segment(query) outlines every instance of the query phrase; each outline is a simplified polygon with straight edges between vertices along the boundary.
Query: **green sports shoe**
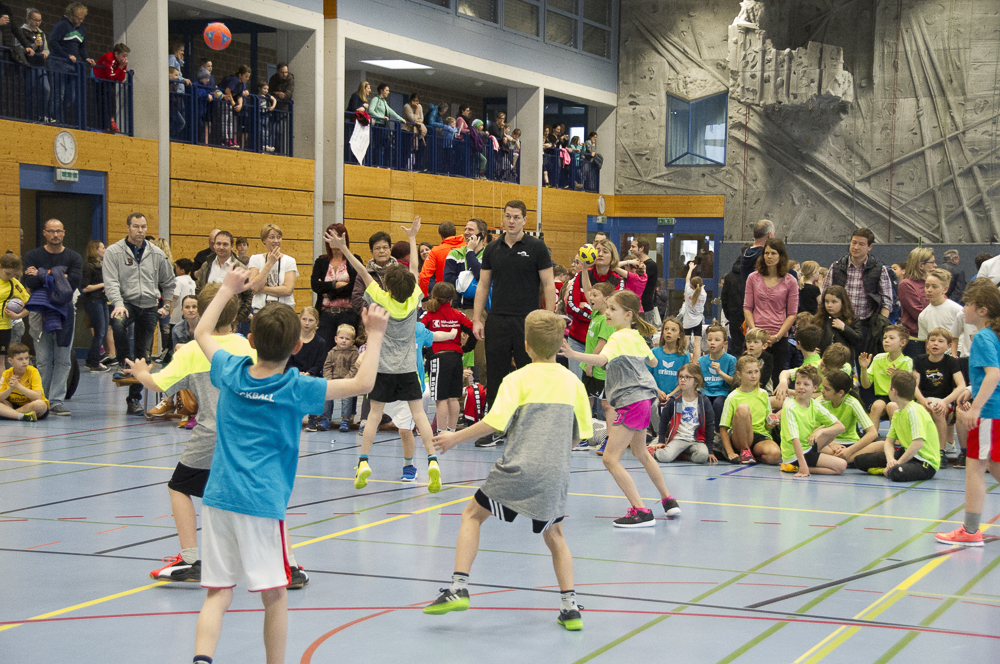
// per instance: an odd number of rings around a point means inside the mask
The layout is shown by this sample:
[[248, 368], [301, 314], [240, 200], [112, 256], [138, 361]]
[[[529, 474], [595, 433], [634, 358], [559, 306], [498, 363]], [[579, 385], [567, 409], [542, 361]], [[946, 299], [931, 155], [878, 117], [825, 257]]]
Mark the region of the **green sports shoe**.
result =
[[367, 484], [367, 479], [372, 473], [371, 469], [367, 461], [361, 460], [356, 468], [356, 475], [354, 483], [354, 487], [359, 490], [365, 488]]
[[431, 460], [428, 465], [428, 475], [429, 479], [428, 490], [432, 493], [438, 493], [441, 489], [441, 480], [440, 478], [441, 474], [438, 462], [435, 460]]
[[20, 419], [23, 421], [34, 422], [38, 421], [37, 414], [33, 411], [30, 411], [23, 413]]
[[884, 475], [885, 467], [872, 467], [867, 470], [868, 474], [879, 476]]
[[449, 588], [441, 588], [441, 593], [437, 599], [423, 609], [423, 614], [436, 615], [441, 615], [453, 611], [466, 611], [469, 607], [469, 597], [468, 590], [464, 589], [454, 592]]
[[580, 611], [575, 609], [573, 610], [562, 610], [561, 609], [557, 623], [569, 631], [578, 631], [582, 630], [582, 619]]

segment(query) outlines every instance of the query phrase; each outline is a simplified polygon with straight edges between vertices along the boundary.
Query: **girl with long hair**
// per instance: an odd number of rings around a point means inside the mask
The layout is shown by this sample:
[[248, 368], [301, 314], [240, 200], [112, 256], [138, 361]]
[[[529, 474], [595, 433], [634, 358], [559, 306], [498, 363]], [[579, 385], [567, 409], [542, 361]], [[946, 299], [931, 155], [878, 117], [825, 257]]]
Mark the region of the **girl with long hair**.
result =
[[860, 322], [855, 318], [850, 300], [845, 288], [835, 285], [829, 287], [823, 294], [816, 314], [813, 318], [813, 323], [823, 331], [817, 351], [821, 354], [831, 345], [835, 343], [841, 343], [851, 350], [851, 365], [853, 366], [858, 354], [862, 349], [862, 334], [860, 328]]

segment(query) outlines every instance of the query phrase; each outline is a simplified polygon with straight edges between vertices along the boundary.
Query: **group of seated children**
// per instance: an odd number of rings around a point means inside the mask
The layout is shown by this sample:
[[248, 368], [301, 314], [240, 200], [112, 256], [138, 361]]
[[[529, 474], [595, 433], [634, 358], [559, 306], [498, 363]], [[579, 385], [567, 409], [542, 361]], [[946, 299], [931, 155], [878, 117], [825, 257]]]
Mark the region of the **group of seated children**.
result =
[[[801, 366], [780, 372], [778, 384], [766, 389], [774, 360], [765, 348], [769, 334], [754, 328], [746, 333], [746, 352], [739, 359], [727, 353], [727, 329], [719, 325], [708, 326], [705, 338], [708, 352], [692, 363], [681, 323], [677, 318], [664, 319], [658, 346], [652, 350], [657, 362], [650, 370], [657, 385], [659, 416], [652, 419], [658, 438], [647, 450], [661, 464], [681, 460], [696, 463], [766, 463], [803, 478], [812, 474], [842, 474], [849, 466], [898, 481], [930, 479], [950, 457], [961, 457], [955, 438], [955, 414], [967, 387], [959, 361], [949, 354], [953, 344], [952, 332], [939, 326], [926, 333], [926, 353], [914, 360], [902, 353], [910, 336], [903, 326], [889, 325], [883, 333], [883, 353], [858, 355], [859, 376], [855, 383], [852, 350], [844, 343], [831, 341], [830, 330], [812, 324], [810, 316], [801, 318], [794, 337], [802, 356]], [[587, 352], [598, 352], [606, 337], [603, 309], [606, 297], [597, 284], [588, 295], [594, 310]], [[593, 399], [604, 390], [594, 368], [585, 365], [584, 383]], [[857, 384], [874, 394], [869, 408], [863, 406]], [[879, 440], [878, 422], [888, 419], [891, 427], [884, 440]], [[818, 348], [824, 340], [827, 344], [821, 356]], [[844, 334], [833, 337], [848, 340]]]

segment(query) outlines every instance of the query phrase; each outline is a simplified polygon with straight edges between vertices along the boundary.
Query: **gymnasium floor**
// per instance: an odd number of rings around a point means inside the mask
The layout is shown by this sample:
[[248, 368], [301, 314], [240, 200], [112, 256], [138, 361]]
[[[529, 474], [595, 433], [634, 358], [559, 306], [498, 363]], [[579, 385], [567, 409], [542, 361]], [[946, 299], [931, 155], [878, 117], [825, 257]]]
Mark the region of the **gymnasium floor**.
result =
[[[556, 624], [558, 594], [546, 547], [527, 522], [486, 522], [471, 579], [472, 610], [433, 618], [419, 612], [450, 579], [460, 512], [503, 448], [477, 450], [468, 442], [441, 458], [446, 490], [431, 496], [424, 486], [396, 482], [402, 462], [397, 437], [382, 432], [372, 454], [373, 481], [360, 493], [351, 484], [359, 437], [338, 433], [303, 434], [298, 478], [288, 514], [296, 556], [312, 577], [306, 589], [291, 592], [287, 662], [584, 662], [669, 661], [680, 662], [1000, 662], [1000, 541], [972, 550], [945, 551], [928, 533], [956, 528], [962, 517], [964, 471], [948, 469], [929, 482], [892, 486], [885, 480], [851, 471], [841, 477], [798, 480], [765, 467], [671, 465], [663, 468], [668, 485], [684, 511], [680, 518], [640, 530], [615, 530], [609, 521], [625, 512], [626, 502], [596, 455], [576, 453], [565, 530], [575, 561], [576, 587], [584, 607], [584, 631], [570, 634]], [[52, 417], [38, 424], [0, 423], [0, 660], [7, 662], [190, 662], [196, 621], [204, 594], [195, 584], [153, 584], [147, 573], [178, 550], [165, 486], [189, 433], [172, 426], [124, 416], [124, 392], [111, 387], [110, 376], [84, 374], [69, 418]], [[263, 662], [260, 601], [238, 586], [215, 661]], [[1000, 521], [1000, 492], [990, 479], [983, 521]], [[634, 459], [626, 457], [642, 494], [656, 510], [654, 489]]]

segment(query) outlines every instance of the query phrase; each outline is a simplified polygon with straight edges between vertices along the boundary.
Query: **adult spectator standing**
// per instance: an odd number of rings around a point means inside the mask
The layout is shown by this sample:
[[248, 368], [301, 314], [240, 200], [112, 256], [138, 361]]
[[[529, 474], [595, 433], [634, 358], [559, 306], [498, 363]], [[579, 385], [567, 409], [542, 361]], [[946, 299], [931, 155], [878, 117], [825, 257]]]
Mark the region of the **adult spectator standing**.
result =
[[[519, 369], [528, 364], [530, 359], [525, 349], [524, 324], [526, 315], [538, 308], [540, 289], [544, 296], [544, 308], [549, 311], [555, 310], [556, 292], [550, 251], [543, 241], [524, 232], [527, 208], [521, 200], [510, 200], [504, 207], [503, 235], [487, 246], [483, 254], [479, 284], [477, 288], [473, 320], [473, 328], [476, 338], [484, 342], [487, 367], [487, 403], [492, 406], [503, 379], [512, 372], [512, 363]], [[476, 441], [476, 447], [497, 445], [501, 436], [485, 436]], [[492, 297], [489, 317], [483, 322], [488, 297]]]
[[444, 127], [444, 118], [447, 117], [448, 109], [448, 104], [443, 102], [437, 105], [431, 104], [429, 112], [426, 121], [426, 126], [432, 129], [438, 129]]
[[443, 281], [446, 261], [449, 254], [452, 250], [466, 245], [463, 235], [458, 235], [454, 223], [447, 221], [439, 225], [438, 232], [442, 243], [431, 249], [420, 270], [419, 277], [419, 285], [425, 296], [429, 296], [430, 290], [434, 284]]
[[892, 283], [887, 267], [869, 252], [875, 241], [874, 233], [869, 228], [859, 228], [853, 232], [850, 243], [849, 253], [831, 265], [824, 281], [823, 292], [832, 285], [843, 286], [847, 292], [856, 318], [860, 323], [862, 338], [860, 351], [874, 354], [882, 351], [881, 342], [882, 332], [888, 323], [888, 318], [894, 299]]
[[266, 223], [262, 227], [260, 236], [267, 252], [251, 256], [248, 264], [250, 289], [253, 293], [252, 312], [255, 313], [265, 306], [267, 302], [280, 302], [295, 308], [294, 287], [298, 271], [296, 261], [292, 256], [281, 253], [282, 232], [278, 224]]
[[404, 119], [389, 106], [388, 100], [390, 93], [389, 85], [385, 83], [380, 83], [377, 88], [377, 96], [370, 100], [368, 110], [370, 117], [379, 124], [386, 126], [388, 119], [392, 119], [403, 124]]
[[[105, 291], [112, 306], [111, 322], [118, 358], [119, 368], [115, 378], [124, 377], [125, 359], [149, 358], [153, 339], [158, 328], [159, 320], [170, 312], [175, 281], [175, 276], [165, 253], [151, 242], [146, 241], [147, 221], [143, 213], [133, 212], [126, 219], [128, 233], [126, 237], [107, 248], [103, 263]], [[144, 411], [139, 403], [143, 386], [137, 383], [129, 386], [126, 412], [130, 415], [143, 415]], [[130, 348], [129, 327], [134, 333], [134, 348]]]
[[[327, 241], [325, 254], [319, 256], [314, 263], [311, 276], [311, 286], [316, 296], [316, 307], [319, 311], [318, 335], [325, 340], [327, 353], [333, 348], [338, 327], [342, 324], [349, 324], [355, 328], [356, 335], [359, 334], [360, 310], [355, 311], [352, 306], [352, 298], [358, 283], [356, 271], [338, 248]], [[348, 230], [343, 224], [337, 223], [327, 227], [323, 235], [328, 234], [331, 230], [343, 237], [346, 246], [350, 248], [350, 240]]]
[[364, 81], [360, 83], [357, 91], [351, 95], [346, 110], [348, 113], [353, 113], [359, 109], [367, 110], [369, 106], [369, 97], [371, 93], [371, 87], [368, 81]]
[[656, 261], [652, 260], [649, 255], [650, 245], [649, 240], [643, 236], [632, 240], [631, 250], [646, 267], [647, 281], [640, 298], [643, 311], [641, 315], [644, 319], [658, 329], [661, 325], [658, 311], [654, 305], [654, 300], [657, 287], [657, 280], [659, 276], [659, 269]]
[[901, 315], [900, 322], [909, 332], [910, 338], [904, 349], [904, 354], [914, 359], [924, 352], [925, 339], [919, 339], [919, 315], [928, 305], [928, 299], [925, 292], [925, 279], [927, 274], [938, 266], [931, 248], [921, 247], [911, 250], [904, 269], [904, 278], [899, 285], [899, 298], [901, 306]]
[[[750, 247], [750, 243], [745, 243], [742, 248], [740, 254], [733, 263], [731, 271], [724, 276], [722, 285], [720, 289], [720, 305], [730, 331], [730, 340], [738, 334], [742, 335], [742, 329], [745, 319], [743, 312], [743, 294], [741, 294], [741, 286], [743, 282], [741, 274], [741, 266], [742, 254]], [[730, 342], [730, 351], [734, 348]]]
[[[460, 310], [471, 319], [475, 314], [475, 296], [481, 274], [481, 260], [489, 239], [488, 226], [484, 220], [474, 217], [466, 223], [463, 235], [465, 242], [464, 246], [454, 247], [446, 257], [443, 280], [456, 286], [456, 297], [452, 307]], [[485, 383], [487, 374], [484, 344], [476, 344], [474, 352], [476, 370], [478, 382]]]
[[[214, 245], [215, 251], [215, 256], [195, 271], [195, 296], [201, 291], [207, 283], [222, 283], [225, 272], [230, 265], [245, 269], [249, 267], [233, 253], [234, 237], [227, 231], [223, 230], [216, 233]], [[239, 294], [240, 306], [234, 322], [238, 325], [248, 321], [251, 310], [252, 293], [248, 290]]]
[[76, 63], [85, 62], [92, 66], [96, 63], [89, 56], [85, 47], [87, 28], [83, 24], [88, 12], [86, 6], [80, 2], [72, 2], [67, 6], [65, 14], [54, 26], [49, 36], [50, 51], [52, 58], [50, 66], [53, 71], [63, 74], [56, 82], [56, 119], [63, 119], [73, 117], [71, 109], [76, 101], [76, 89], [75, 80], [66, 75], [76, 73]]
[[959, 265], [960, 260], [959, 251], [956, 249], [950, 249], [944, 252], [943, 258], [944, 262], [940, 267], [948, 271], [951, 275], [951, 280], [946, 295], [950, 299], [961, 304], [963, 294], [967, 284], [965, 273]]
[[[390, 245], [391, 241], [389, 234], [383, 231], [378, 231], [369, 237], [369, 245], [372, 257], [365, 266], [373, 280], [384, 290], [388, 290], [385, 281], [386, 272], [390, 268], [398, 264], [409, 267], [408, 263], [397, 257], [399, 253], [394, 246]], [[366, 288], [363, 280], [354, 280], [354, 285], [350, 303], [354, 313], [360, 318], [363, 309], [367, 308], [368, 304], [364, 298]], [[409, 241], [404, 241], [409, 252]]]
[[427, 133], [427, 128], [424, 122], [424, 112], [417, 93], [412, 93], [409, 97], [409, 102], [403, 106], [403, 116], [407, 124], [407, 130], [415, 132], [423, 140]]
[[93, 67], [92, 73], [95, 79], [108, 82], [97, 86], [98, 92], [96, 96], [98, 115], [105, 131], [109, 133], [121, 133], [117, 121], [118, 112], [119, 87], [111, 83], [122, 83], [126, 81], [128, 70], [128, 56], [131, 50], [125, 43], [119, 43], [114, 46], [113, 50], [101, 56]]
[[28, 9], [25, 22], [15, 34], [18, 40], [25, 49], [28, 64], [39, 69], [34, 69], [30, 75], [29, 80], [30, 90], [38, 111], [36, 119], [42, 121], [49, 121], [51, 93], [51, 86], [48, 74], [41, 69], [47, 68], [50, 51], [47, 37], [41, 28], [42, 14], [36, 9]]
[[194, 258], [195, 268], [196, 271], [200, 269], [202, 265], [212, 259], [215, 255], [215, 242], [217, 234], [219, 233], [221, 229], [215, 228], [208, 234], [208, 247], [198, 252]]
[[[763, 218], [754, 224], [753, 231], [753, 244], [741, 253], [740, 259], [738, 301], [743, 302], [746, 292], [746, 286], [749, 276], [756, 271], [758, 262], [763, 253], [765, 242], [775, 237], [775, 227], [773, 222]], [[730, 319], [732, 335], [729, 342], [729, 352], [738, 358], [742, 354], [744, 347], [744, 336], [742, 324], [745, 319], [741, 316], [735, 319]], [[763, 381], [767, 377], [762, 377]]]
[[277, 99], [277, 110], [287, 111], [292, 100], [295, 86], [295, 77], [290, 72], [287, 64], [282, 62], [277, 65], [276, 72], [268, 80], [269, 93]]
[[[71, 356], [75, 321], [74, 307], [70, 303], [61, 329], [45, 331], [41, 312], [32, 312], [28, 318], [35, 347], [36, 363], [42, 379], [44, 393], [49, 401], [51, 414], [67, 416], [71, 414], [64, 404], [72, 360]], [[64, 246], [65, 228], [59, 219], [50, 219], [43, 225], [44, 245], [26, 253], [24, 257], [25, 270], [22, 284], [32, 291], [45, 290], [47, 277], [59, 278], [54, 273], [55, 268], [63, 268], [70, 287], [75, 290], [81, 286], [83, 261], [80, 254]]]
[[106, 248], [102, 242], [93, 240], [88, 243], [86, 260], [82, 271], [81, 294], [80, 301], [90, 321], [93, 332], [91, 344], [86, 360], [86, 368], [95, 373], [108, 371], [108, 367], [101, 363], [101, 349], [109, 329], [109, 312], [103, 280], [102, 263]]
[[[780, 373], [786, 368], [789, 353], [788, 333], [798, 312], [798, 281], [788, 269], [789, 260], [783, 241], [770, 237], [765, 243], [754, 272], [748, 275], [743, 307], [747, 329], [760, 328], [768, 332], [771, 353], [774, 359], [772, 375], [772, 385], [778, 385]], [[766, 384], [768, 376], [761, 376], [761, 383]]]

